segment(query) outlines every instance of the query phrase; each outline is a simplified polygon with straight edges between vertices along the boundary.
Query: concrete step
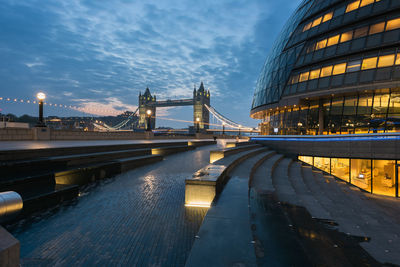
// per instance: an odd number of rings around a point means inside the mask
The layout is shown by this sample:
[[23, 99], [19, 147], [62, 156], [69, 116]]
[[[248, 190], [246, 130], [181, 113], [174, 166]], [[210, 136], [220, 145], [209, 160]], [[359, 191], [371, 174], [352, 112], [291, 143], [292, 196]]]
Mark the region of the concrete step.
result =
[[261, 147], [261, 145], [255, 144], [250, 144], [252, 145], [248, 145], [236, 147], [227, 148], [223, 149], [210, 151], [210, 163], [213, 163], [222, 159], [225, 157], [229, 156], [246, 151], [247, 151]]
[[272, 174], [272, 182], [275, 188], [276, 195], [281, 202], [288, 203], [292, 205], [299, 205], [298, 198], [294, 189], [292, 185], [289, 180], [289, 170], [292, 160], [288, 158], [283, 158], [277, 165]]
[[118, 160], [121, 166], [120, 165], [121, 172], [125, 172], [132, 169], [146, 165], [157, 162], [163, 160], [163, 157], [160, 155], [145, 155], [147, 156], [143, 156], [128, 158], [126, 158]]
[[267, 156], [271, 151], [263, 151], [248, 157], [233, 168], [230, 173], [231, 177], [223, 191], [214, 204], [209, 210], [198, 233], [185, 266], [232, 266], [233, 263], [240, 263], [240, 266], [256, 266], [256, 258], [254, 252], [254, 248], [250, 222], [250, 217], [248, 199], [248, 181], [254, 166], [258, 161]]
[[[52, 157], [72, 155], [76, 154], [89, 153], [110, 152], [115, 151], [137, 149], [150, 148], [170, 146], [175, 146], [188, 145], [188, 141], [177, 141], [172, 142], [148, 142], [129, 144], [106, 145], [104, 146], [95, 145], [89, 146], [63, 147], [47, 148], [37, 149], [31, 148], [33, 149], [4, 150], [0, 150], [0, 161], [13, 161]], [[208, 143], [210, 141], [204, 140]], [[200, 143], [204, 141], [197, 141]]]
[[306, 208], [312, 217], [327, 220], [332, 220], [331, 215], [321, 205], [317, 199], [313, 196], [312, 192], [306, 185], [302, 177], [302, 170], [301, 164], [297, 162], [293, 162], [289, 167], [289, 179], [296, 193], [298, 200], [298, 205]]
[[79, 192], [79, 189], [77, 185], [55, 185], [51, 186], [38, 188], [37, 187], [31, 188], [25, 192], [22, 193], [23, 203], [23, 208], [22, 212], [19, 217], [23, 217], [37, 211], [43, 210], [57, 205], [61, 202], [66, 200], [70, 200], [78, 196]]
[[160, 155], [164, 156], [176, 153], [188, 151], [192, 150], [196, 148], [195, 146], [190, 146], [186, 144], [187, 145], [173, 146], [169, 146], [152, 148], [151, 151], [153, 155]]
[[267, 157], [259, 166], [256, 170], [251, 180], [251, 187], [253, 188], [259, 193], [265, 192], [266, 193], [271, 193], [275, 191], [275, 188], [272, 182], [272, 175], [273, 171], [279, 162], [283, 159], [283, 155], [278, 154], [277, 155], [275, 151], [271, 152], [270, 157]]
[[14, 161], [2, 162], [0, 166], [0, 171], [2, 174], [1, 178], [3, 181], [9, 178], [15, 178], [27, 176], [37, 173], [44, 173], [60, 171], [74, 166], [80, 166], [93, 163], [104, 162], [122, 158], [146, 155], [151, 155], [152, 151], [150, 148], [140, 148], [142, 149], [121, 150], [108, 152], [86, 153], [80, 153], [72, 155], [51, 157], [47, 158], [41, 158], [32, 160]]

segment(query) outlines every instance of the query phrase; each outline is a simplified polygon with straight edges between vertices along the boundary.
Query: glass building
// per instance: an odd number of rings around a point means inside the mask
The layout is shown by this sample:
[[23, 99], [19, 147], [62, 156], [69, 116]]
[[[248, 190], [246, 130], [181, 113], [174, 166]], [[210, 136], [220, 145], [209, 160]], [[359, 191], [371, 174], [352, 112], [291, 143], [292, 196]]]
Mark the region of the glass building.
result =
[[255, 89], [250, 117], [262, 119], [261, 128], [262, 134], [298, 135], [371, 133], [400, 132], [400, 0], [304, 0], [285, 25], [263, 67]]

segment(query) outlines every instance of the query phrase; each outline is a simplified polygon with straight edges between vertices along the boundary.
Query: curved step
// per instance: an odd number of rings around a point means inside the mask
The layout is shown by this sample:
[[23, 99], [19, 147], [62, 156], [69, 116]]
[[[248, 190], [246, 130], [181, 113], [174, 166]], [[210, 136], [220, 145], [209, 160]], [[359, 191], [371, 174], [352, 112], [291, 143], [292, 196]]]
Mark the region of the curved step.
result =
[[283, 155], [278, 154], [277, 155], [275, 151], [271, 152], [270, 156], [264, 159], [263, 161], [255, 171], [253, 176], [252, 177], [250, 186], [255, 189], [257, 193], [270, 193], [276, 190], [272, 182], [272, 173], [279, 161], [283, 159]]
[[256, 259], [252, 242], [248, 197], [248, 180], [253, 170], [252, 166], [272, 152], [263, 150], [258, 148], [259, 153], [251, 155], [242, 161], [231, 170], [230, 174], [230, 178], [224, 189], [208, 212], [198, 233], [185, 266], [227, 266], [234, 262], [239, 262], [247, 266], [256, 266]]
[[275, 188], [276, 195], [281, 202], [285, 202], [294, 205], [299, 205], [298, 196], [297, 198], [296, 193], [292, 185], [289, 180], [288, 176], [289, 168], [292, 162], [292, 160], [288, 158], [283, 158], [277, 165], [272, 174], [272, 182]]
[[306, 186], [302, 177], [302, 167], [300, 163], [296, 162], [292, 162], [292, 163], [289, 167], [289, 179], [296, 193], [299, 203], [299, 205], [305, 207], [311, 215], [312, 217], [327, 220], [332, 220], [331, 214], [325, 210], [323, 206], [321, 206], [318, 200], [312, 195], [312, 191]]

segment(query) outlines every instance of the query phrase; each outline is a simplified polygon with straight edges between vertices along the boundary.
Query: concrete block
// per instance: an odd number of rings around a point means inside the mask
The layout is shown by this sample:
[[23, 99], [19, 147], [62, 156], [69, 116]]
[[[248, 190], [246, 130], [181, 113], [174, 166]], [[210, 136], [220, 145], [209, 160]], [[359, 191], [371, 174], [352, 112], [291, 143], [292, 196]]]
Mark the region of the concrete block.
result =
[[19, 266], [20, 260], [19, 262], [20, 252], [20, 244], [18, 240], [16, 239], [9, 233], [3, 228], [0, 225], [0, 266], [9, 267], [15, 267]]

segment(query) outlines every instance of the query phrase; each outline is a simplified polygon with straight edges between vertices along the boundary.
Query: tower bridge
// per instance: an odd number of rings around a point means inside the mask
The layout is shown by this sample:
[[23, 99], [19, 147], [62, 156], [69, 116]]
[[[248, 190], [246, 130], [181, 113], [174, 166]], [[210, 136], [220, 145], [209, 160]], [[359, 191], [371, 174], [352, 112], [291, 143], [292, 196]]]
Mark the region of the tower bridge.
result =
[[[187, 99], [167, 100], [157, 101], [156, 96], [152, 95], [149, 88], [146, 88], [144, 95], [140, 93], [139, 98], [139, 117], [138, 128], [143, 129], [147, 128], [147, 124], [150, 120], [150, 125], [151, 129], [154, 129], [156, 125], [156, 108], [159, 107], [186, 106], [193, 106], [193, 121], [196, 127], [201, 130], [205, 130], [209, 129], [209, 111], [207, 107], [210, 106], [210, 91], [205, 89], [202, 81], [198, 89], [194, 88], [193, 93], [193, 98]], [[150, 119], [147, 117], [150, 116]]]

